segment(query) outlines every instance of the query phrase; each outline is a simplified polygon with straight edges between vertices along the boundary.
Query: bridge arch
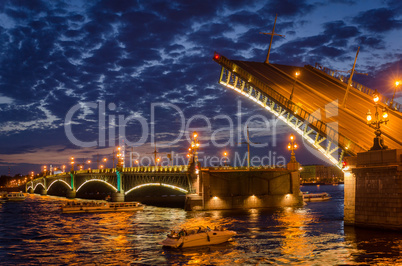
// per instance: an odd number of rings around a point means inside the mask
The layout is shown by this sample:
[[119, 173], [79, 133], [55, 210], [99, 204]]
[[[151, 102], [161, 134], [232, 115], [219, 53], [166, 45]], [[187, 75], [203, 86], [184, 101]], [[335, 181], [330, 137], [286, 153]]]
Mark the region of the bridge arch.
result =
[[117, 192], [117, 188], [115, 187], [111, 184], [106, 181], [99, 179], [89, 179], [91, 180], [87, 180], [80, 185], [76, 190], [77, 193], [85, 184], [86, 184], [90, 182], [100, 182], [105, 184], [112, 188], [115, 192]]
[[125, 191], [125, 195], [127, 195], [133, 191], [143, 187], [150, 186], [161, 186], [170, 188], [181, 192], [187, 194], [188, 192], [188, 190], [181, 188], [177, 186], [172, 185], [163, 183], [145, 183], [147, 184], [142, 184], [134, 187], [130, 189], [126, 192]]
[[37, 183], [33, 189], [34, 192], [39, 185], [41, 185], [46, 191], [46, 186], [45, 188], [44, 184], [40, 183]]
[[61, 179], [57, 179], [55, 180], [51, 183], [49, 185], [47, 189], [48, 192], [54, 183], [55, 184], [57, 182], [61, 182], [65, 184], [69, 189], [72, 189], [70, 185], [65, 181]]

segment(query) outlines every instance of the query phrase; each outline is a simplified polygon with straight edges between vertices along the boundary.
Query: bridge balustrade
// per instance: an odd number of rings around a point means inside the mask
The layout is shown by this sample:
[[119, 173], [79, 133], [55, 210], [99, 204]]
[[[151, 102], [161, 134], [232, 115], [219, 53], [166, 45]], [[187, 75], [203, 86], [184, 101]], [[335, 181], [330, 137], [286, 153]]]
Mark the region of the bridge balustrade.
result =
[[[338, 72], [322, 66], [318, 64], [315, 64], [315, 67], [309, 66], [310, 65], [304, 66], [308, 68], [313, 68], [323, 72], [328, 75], [334, 78], [339, 80], [344, 83], [348, 84], [348, 78], [342, 75]], [[352, 87], [370, 96], [372, 96], [375, 90], [369, 88], [355, 81], [352, 81], [351, 86]], [[382, 95], [380, 97], [380, 101], [389, 106], [391, 99]], [[396, 102], [393, 103], [397, 111], [402, 111], [402, 105]]]

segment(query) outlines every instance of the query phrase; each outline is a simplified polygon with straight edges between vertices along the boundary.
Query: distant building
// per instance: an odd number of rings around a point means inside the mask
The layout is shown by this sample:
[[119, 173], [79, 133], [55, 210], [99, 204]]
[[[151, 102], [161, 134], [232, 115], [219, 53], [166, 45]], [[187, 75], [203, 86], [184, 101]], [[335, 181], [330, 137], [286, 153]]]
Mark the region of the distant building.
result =
[[342, 170], [335, 166], [313, 165], [305, 165], [301, 167], [303, 168], [300, 173], [301, 183], [339, 183], [344, 181], [344, 176]]

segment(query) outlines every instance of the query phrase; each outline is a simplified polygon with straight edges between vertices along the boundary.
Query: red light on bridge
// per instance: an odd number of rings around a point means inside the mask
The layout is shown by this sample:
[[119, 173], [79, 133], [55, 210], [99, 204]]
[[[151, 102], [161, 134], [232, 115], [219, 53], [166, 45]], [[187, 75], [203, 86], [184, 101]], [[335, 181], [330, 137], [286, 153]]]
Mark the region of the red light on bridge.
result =
[[349, 164], [345, 161], [342, 161], [342, 168], [346, 168], [348, 165]]
[[214, 56], [214, 58], [215, 60], [219, 60], [220, 59], [220, 55], [216, 53]]

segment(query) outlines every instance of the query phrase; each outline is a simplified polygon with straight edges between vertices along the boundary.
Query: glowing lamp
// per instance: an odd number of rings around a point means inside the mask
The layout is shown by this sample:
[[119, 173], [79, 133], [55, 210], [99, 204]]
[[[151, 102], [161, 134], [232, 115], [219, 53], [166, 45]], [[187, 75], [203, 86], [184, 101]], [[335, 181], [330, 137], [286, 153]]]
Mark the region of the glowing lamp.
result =
[[288, 150], [292, 149], [291, 148], [291, 144], [289, 142], [288, 146]]
[[295, 74], [297, 78], [300, 74], [301, 73], [297, 71]]
[[399, 86], [400, 82], [398, 81], [396, 81], [395, 84], [397, 86]]
[[387, 119], [388, 117], [388, 113], [386, 108], [383, 108], [383, 112], [382, 115], [384, 119]]
[[373, 100], [376, 104], [379, 100], [379, 96], [377, 94], [373, 94]]
[[219, 54], [215, 54], [214, 57], [215, 60], [219, 60], [220, 56]]
[[292, 140], [294, 139], [294, 135], [292, 133], [290, 136], [291, 141]]
[[366, 117], [366, 118], [369, 123], [372, 119], [371, 113], [370, 110], [369, 110]]

